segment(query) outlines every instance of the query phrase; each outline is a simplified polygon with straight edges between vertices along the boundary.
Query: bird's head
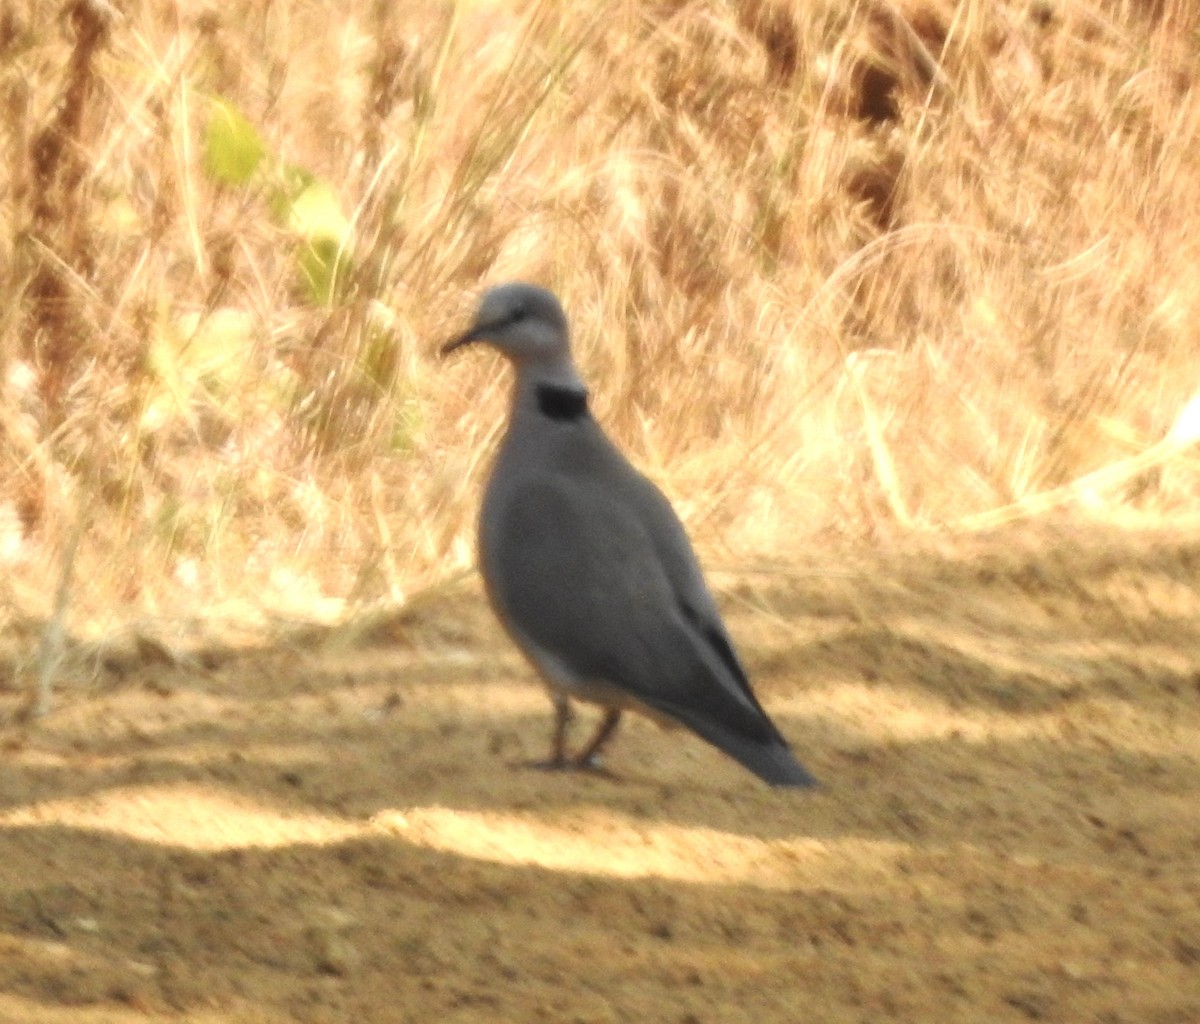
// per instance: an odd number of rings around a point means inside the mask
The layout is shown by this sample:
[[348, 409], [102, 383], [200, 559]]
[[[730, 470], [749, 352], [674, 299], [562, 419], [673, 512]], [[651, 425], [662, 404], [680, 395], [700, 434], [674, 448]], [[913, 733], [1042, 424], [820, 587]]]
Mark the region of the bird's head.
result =
[[487, 343], [507, 357], [520, 372], [530, 370], [542, 377], [558, 377], [567, 369], [571, 378], [577, 379], [570, 355], [568, 324], [561, 305], [553, 293], [536, 285], [516, 282], [493, 287], [484, 294], [472, 324], [466, 331], [443, 345], [440, 352], [444, 356], [464, 346], [479, 342]]

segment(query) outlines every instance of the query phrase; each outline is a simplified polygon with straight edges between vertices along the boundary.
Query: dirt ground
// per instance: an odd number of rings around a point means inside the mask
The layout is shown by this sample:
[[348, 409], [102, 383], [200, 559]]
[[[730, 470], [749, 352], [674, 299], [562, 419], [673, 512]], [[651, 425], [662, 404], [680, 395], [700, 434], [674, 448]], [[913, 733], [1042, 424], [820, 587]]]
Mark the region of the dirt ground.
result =
[[1067, 528], [969, 541], [912, 544], [880, 554], [815, 552], [789, 568], [716, 577], [726, 612], [764, 702], [825, 788], [817, 793], [774, 792], [694, 738], [629, 720], [608, 756], [612, 777], [543, 774], [519, 766], [547, 748], [550, 707], [469, 584], [362, 630], [302, 634], [271, 649], [207, 650], [173, 666], [144, 644], [141, 660], [114, 658], [33, 727], [13, 721], [18, 694], [0, 691], [6, 718], [0, 767], [0, 1020], [8, 1024], [135, 1024], [158, 1019], [217, 1022], [720, 1021], [1028, 1021], [1177, 1024], [1200, 1022], [1200, 542], [1181, 535], [1126, 536]]

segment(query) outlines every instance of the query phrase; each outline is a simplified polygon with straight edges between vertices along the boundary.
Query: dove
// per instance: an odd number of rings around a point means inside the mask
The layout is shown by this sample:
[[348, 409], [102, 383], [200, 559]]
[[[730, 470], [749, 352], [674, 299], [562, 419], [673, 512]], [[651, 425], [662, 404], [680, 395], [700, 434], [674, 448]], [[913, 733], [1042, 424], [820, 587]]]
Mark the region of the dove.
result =
[[[494, 286], [483, 295], [471, 327], [441, 348], [443, 356], [473, 344], [486, 344], [505, 356], [515, 371], [509, 419], [484, 492], [478, 526], [479, 565], [490, 604], [503, 627], [545, 683], [555, 707], [551, 756], [539, 766], [552, 769], [595, 768], [626, 711], [640, 712], [663, 726], [683, 726], [772, 786], [807, 787], [816, 785], [754, 694], [681, 521], [660, 489], [629, 462], [591, 414], [586, 388], [571, 355], [569, 324], [557, 296], [540, 286], [518, 282]], [[593, 737], [573, 756], [567, 749], [573, 701], [599, 706], [604, 712]]]

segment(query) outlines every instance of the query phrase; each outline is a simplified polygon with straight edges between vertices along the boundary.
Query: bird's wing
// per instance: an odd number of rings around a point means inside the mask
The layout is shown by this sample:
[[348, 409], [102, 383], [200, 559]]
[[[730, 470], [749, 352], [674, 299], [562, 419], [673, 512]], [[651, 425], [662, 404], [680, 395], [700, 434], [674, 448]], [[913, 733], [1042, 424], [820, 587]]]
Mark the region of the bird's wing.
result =
[[637, 483], [643, 493], [641, 505], [652, 527], [649, 532], [678, 604], [691, 625], [704, 639], [709, 648], [721, 661], [745, 696], [761, 713], [765, 714], [750, 686], [748, 677], [725, 628], [718, 609], [705, 581], [703, 573], [684, 528], [669, 501], [649, 479], [637, 474]]
[[[484, 557], [491, 590], [502, 616], [531, 649], [529, 655], [547, 654], [584, 682], [604, 682], [712, 739], [701, 726], [709, 722], [755, 743], [782, 741], [755, 699], [695, 567], [696, 582], [671, 561], [680, 559], [679, 544], [687, 545], [682, 529], [662, 494], [630, 491], [628, 478], [589, 480], [562, 476], [526, 479], [512, 489], [489, 525]], [[689, 547], [682, 564], [695, 566]], [[664, 545], [662, 532], [679, 531]]]

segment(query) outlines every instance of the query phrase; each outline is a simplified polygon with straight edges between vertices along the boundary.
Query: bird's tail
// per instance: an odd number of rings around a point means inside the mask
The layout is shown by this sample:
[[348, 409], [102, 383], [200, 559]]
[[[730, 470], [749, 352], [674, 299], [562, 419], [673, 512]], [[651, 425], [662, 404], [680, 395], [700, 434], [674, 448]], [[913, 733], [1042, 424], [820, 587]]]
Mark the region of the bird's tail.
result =
[[705, 741], [740, 763], [751, 772], [770, 785], [781, 787], [812, 788], [820, 785], [817, 779], [798, 761], [782, 738], [763, 739], [745, 736], [705, 717], [680, 714], [676, 709], [676, 717]]
[[786, 744], [778, 743], [767, 746], [738, 743], [736, 738], [713, 744], [737, 761], [768, 784], [780, 787], [811, 788], [819, 786], [819, 782], [795, 757]]

